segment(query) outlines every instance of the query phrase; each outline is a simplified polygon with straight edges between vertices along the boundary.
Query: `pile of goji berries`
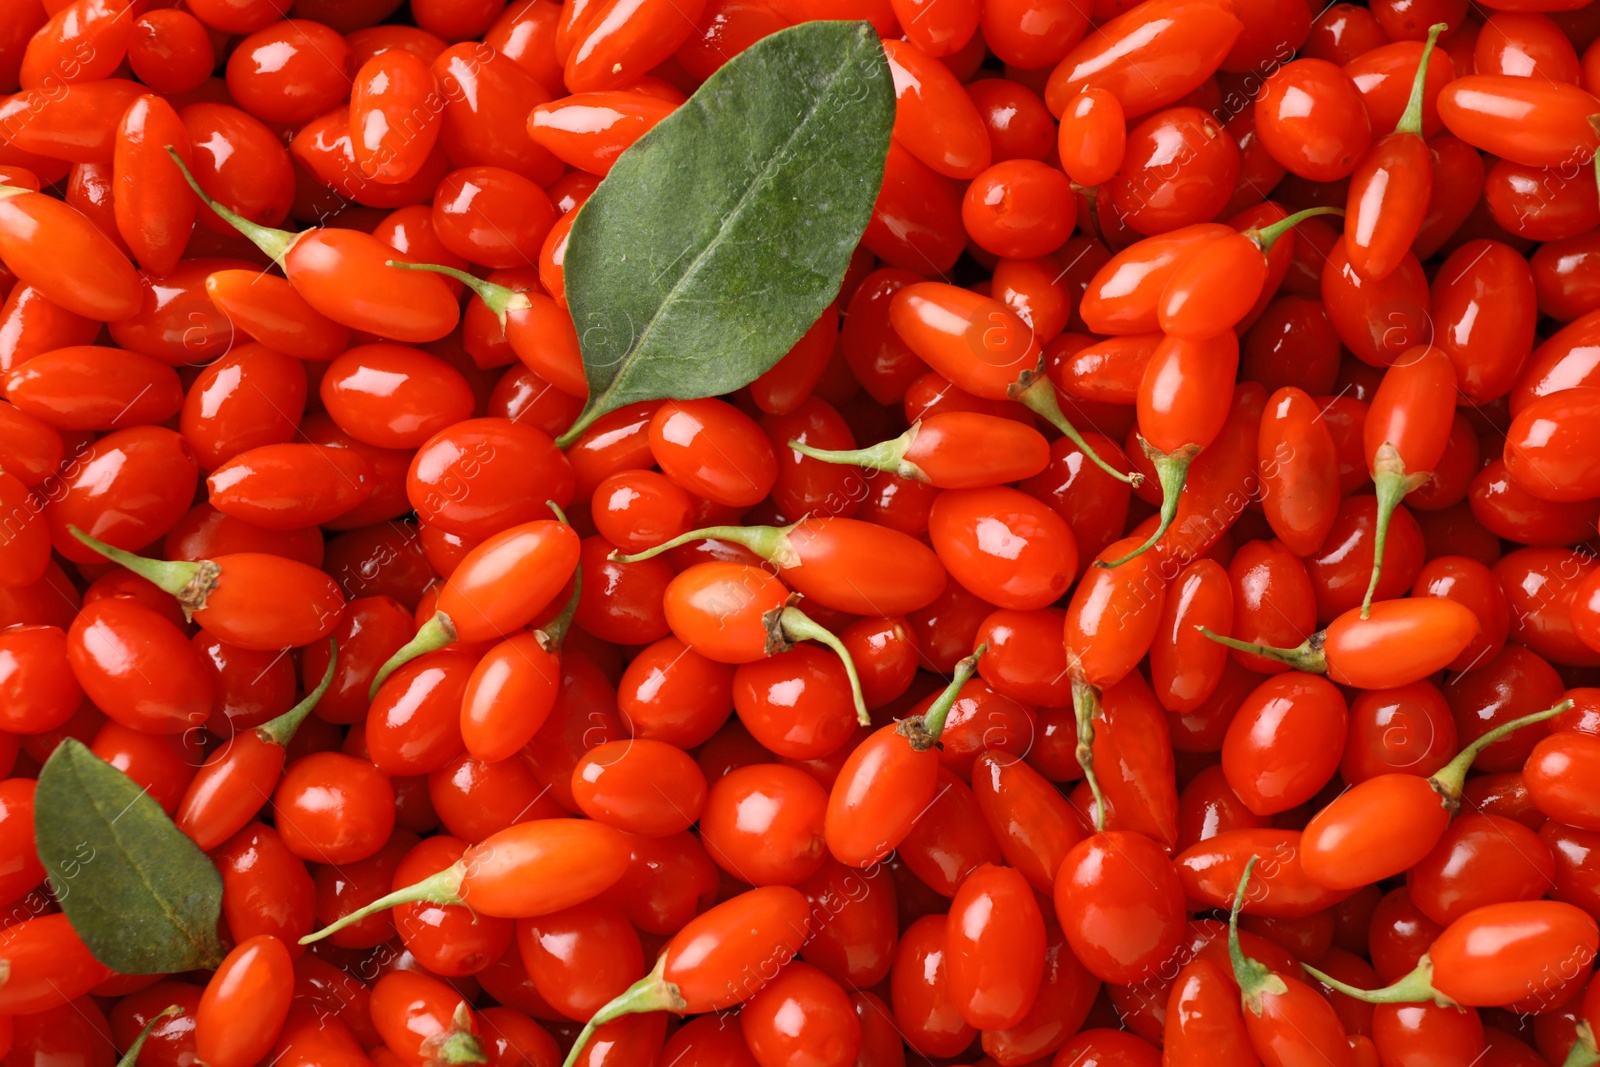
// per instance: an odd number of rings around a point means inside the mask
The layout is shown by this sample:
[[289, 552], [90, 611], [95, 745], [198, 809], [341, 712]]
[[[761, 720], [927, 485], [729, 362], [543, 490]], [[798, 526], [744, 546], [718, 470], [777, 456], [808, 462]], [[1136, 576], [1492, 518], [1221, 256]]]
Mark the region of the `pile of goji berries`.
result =
[[[0, 8], [0, 595], [0, 1066], [899, 1067], [904, 1064], [1084, 1067], [1526, 1067], [1600, 1064], [1600, 249], [1600, 1], [1214, 0], [10, 0], [6, 0]], [[877, 32], [850, 105], [895, 112], [870, 175], [821, 176], [872, 213], [798, 291], [760, 273], [810, 226], [838, 226], [832, 201], [726, 220], [749, 252], [749, 276], [698, 270], [726, 236], [607, 268], [671, 272], [710, 340], [754, 353], [732, 393], [725, 356], [685, 352], [652, 399], [606, 403], [618, 374], [572, 295], [583, 205], [644, 188], [623, 163], [678, 138], [683, 196], [728, 181], [810, 181], [844, 145], [797, 136], [754, 177], [723, 149], [728, 124], [803, 130], [828, 86], [779, 84], [836, 19]], [[787, 96], [782, 108], [730, 79], [758, 59]], [[798, 306], [826, 308], [804, 332], [773, 324]], [[647, 361], [653, 320], [624, 344]]]

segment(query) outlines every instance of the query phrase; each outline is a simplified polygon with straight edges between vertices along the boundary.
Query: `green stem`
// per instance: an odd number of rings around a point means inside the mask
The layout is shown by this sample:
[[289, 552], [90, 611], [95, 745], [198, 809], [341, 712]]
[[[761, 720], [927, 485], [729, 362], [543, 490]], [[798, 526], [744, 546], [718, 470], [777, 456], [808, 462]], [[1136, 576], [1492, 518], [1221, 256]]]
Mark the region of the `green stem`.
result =
[[779, 650], [787, 644], [803, 640], [814, 640], [832, 649], [842, 662], [848, 678], [860, 725], [871, 725], [871, 719], [864, 700], [857, 671], [851, 655], [839, 638], [816, 622], [799, 609], [790, 605], [779, 609], [774, 625], [780, 638]]
[[1023, 372], [1018, 381], [1008, 388], [1008, 394], [1035, 413], [1044, 418], [1076, 445], [1090, 461], [1112, 477], [1136, 487], [1143, 483], [1145, 477], [1141, 473], [1120, 471], [1108, 464], [1086, 441], [1061, 410], [1054, 386], [1044, 372], [1044, 365], [1042, 357], [1039, 366], [1033, 370]]
[[1449, 28], [1444, 22], [1431, 25], [1410, 91], [1405, 109], [1395, 128], [1395, 133], [1409, 133], [1418, 137], [1423, 136], [1422, 125], [1426, 76], [1439, 36]]
[[1244, 953], [1238, 935], [1238, 921], [1254, 869], [1259, 860], [1259, 855], [1251, 855], [1238, 884], [1230, 912], [1228, 947], [1230, 961], [1236, 982], [1241, 990], [1241, 1002], [1258, 1017], [1262, 1011], [1261, 1000], [1264, 994], [1281, 995], [1287, 992], [1288, 986], [1282, 977], [1272, 972], [1268, 966]]
[[181, 1005], [173, 1004], [151, 1017], [144, 1027], [130, 1044], [119, 1061], [117, 1067], [135, 1067], [139, 1059], [141, 1051], [157, 1025], [164, 1020], [182, 1014], [183, 1010]]
[[796, 561], [786, 536], [793, 527], [755, 526], [715, 526], [689, 531], [642, 552], [630, 554], [613, 553], [610, 558], [620, 562], [631, 563], [649, 559], [676, 547], [706, 539], [715, 539], [741, 545], [762, 558], [781, 567], [793, 566]]
[[[541, 646], [548, 652], [555, 652], [560, 648], [571, 627], [580, 603], [583, 586], [582, 566], [574, 569], [572, 591], [560, 614], [536, 632]], [[561, 524], [571, 526], [565, 511], [553, 500], [547, 500], [546, 505]]]
[[831, 464], [848, 465], [891, 472], [909, 480], [929, 482], [929, 478], [919, 466], [904, 459], [905, 454], [909, 451], [920, 429], [920, 419], [900, 436], [865, 448], [830, 450], [820, 449], [792, 439], [788, 443], [788, 447], [799, 454]]
[[165, 561], [150, 559], [107, 544], [87, 534], [73, 524], [66, 529], [78, 541], [107, 559], [144, 578], [164, 591], [175, 596], [182, 596], [203, 569], [203, 562]]
[[165, 150], [178, 167], [187, 184], [199, 199], [250, 241], [275, 262], [282, 265], [284, 258], [301, 235], [254, 223], [212, 199], [200, 186], [174, 149], [169, 145]]
[[453, 1014], [451, 1027], [424, 1040], [421, 1051], [426, 1055], [428, 1064], [457, 1066], [465, 1064], [483, 1064], [489, 1062], [479, 1039], [472, 1031], [473, 1020], [470, 1008], [466, 1002], [462, 1000]]
[[1377, 504], [1376, 523], [1374, 535], [1374, 558], [1369, 582], [1361, 608], [1361, 619], [1370, 618], [1372, 600], [1379, 584], [1387, 536], [1393, 514], [1406, 495], [1423, 484], [1429, 476], [1425, 473], [1408, 473], [1397, 448], [1387, 441], [1376, 452], [1372, 473]]
[[1092, 236], [1103, 245], [1110, 247], [1105, 235], [1105, 228], [1099, 216], [1098, 186], [1084, 186], [1072, 182], [1073, 189], [1084, 196], [1088, 207], [1088, 219], [1093, 228]]
[[431, 1056], [429, 1063], [453, 1066], [466, 1064], [484, 1064], [488, 1062], [479, 1039], [468, 1030], [454, 1028], [443, 1035], [435, 1035], [440, 1039], [428, 1045]]
[[565, 450], [578, 440], [586, 430], [607, 411], [594, 405], [592, 393], [589, 400], [574, 422], [555, 441], [558, 448]]
[[563, 1063], [563, 1067], [574, 1067], [596, 1029], [609, 1022], [626, 1015], [665, 1010], [682, 1013], [688, 1006], [676, 985], [665, 980], [664, 971], [670, 949], [661, 954], [651, 972], [595, 1012], [577, 1036], [571, 1049]]
[[1563, 1063], [1562, 1067], [1594, 1067], [1600, 1063], [1600, 1051], [1597, 1051], [1595, 1036], [1592, 1029], [1587, 1021], [1580, 1021], [1576, 1028], [1576, 1039]]
[[1276, 241], [1291, 230], [1301, 222], [1312, 217], [1331, 214], [1344, 215], [1344, 208], [1324, 206], [1304, 209], [1276, 222], [1266, 226], [1244, 231], [1245, 236], [1250, 237], [1264, 253], [1270, 252]]
[[1556, 717], [1575, 706], [1569, 698], [1547, 709], [1511, 720], [1492, 729], [1466, 746], [1448, 763], [1431, 777], [1430, 781], [1434, 788], [1453, 803], [1459, 802], [1467, 773], [1477, 756], [1491, 744], [1526, 726]]
[[70, 525], [66, 528], [77, 540], [106, 558], [152, 583], [178, 600], [187, 621], [194, 613], [205, 608], [209, 594], [216, 588], [221, 576], [221, 568], [214, 561], [165, 561], [148, 559], [97, 540], [75, 526]]
[[[1600, 189], [1600, 152], [1597, 152], [1593, 160], [1593, 166], [1597, 188]], [[1600, 136], [1600, 114], [1588, 116], [1588, 121], [1593, 131]]]
[[1307, 673], [1322, 674], [1327, 673], [1327, 662], [1322, 650], [1322, 633], [1316, 634], [1295, 648], [1283, 648], [1248, 642], [1218, 634], [1208, 627], [1200, 626], [1199, 630], [1206, 637], [1229, 648], [1275, 660]]
[[1106, 800], [1094, 766], [1093, 747], [1095, 736], [1093, 721], [1100, 711], [1100, 701], [1098, 688], [1077, 676], [1072, 679], [1072, 696], [1077, 740], [1075, 752], [1076, 760], [1083, 770], [1095, 804], [1095, 829], [1104, 833], [1108, 814]]
[[525, 293], [477, 277], [467, 272], [449, 266], [427, 263], [417, 263], [401, 260], [387, 260], [386, 266], [396, 269], [439, 273], [454, 279], [471, 289], [496, 317], [503, 330], [505, 328], [508, 312], [526, 310], [533, 306]]
[[1102, 568], [1115, 568], [1136, 558], [1153, 547], [1169, 529], [1176, 516], [1189, 468], [1201, 451], [1201, 445], [1187, 445], [1169, 454], [1155, 449], [1140, 436], [1140, 442], [1147, 456], [1154, 464], [1162, 491], [1162, 500], [1158, 525], [1146, 541], [1131, 552], [1114, 561], [1097, 560], [1095, 565]]
[[1374, 1004], [1389, 1003], [1423, 1003], [1431, 1001], [1445, 1007], [1454, 1006], [1453, 1002], [1436, 991], [1432, 983], [1433, 965], [1429, 956], [1424, 954], [1412, 971], [1388, 986], [1373, 990], [1364, 990], [1340, 981], [1305, 963], [1300, 966], [1316, 980], [1330, 988], [1355, 999]]
[[541, 636], [540, 644], [549, 652], [559, 649], [571, 627], [581, 598], [582, 586], [582, 570], [581, 566], [575, 570], [573, 590], [561, 613], [538, 631]]
[[264, 741], [286, 748], [302, 723], [326, 693], [334, 677], [338, 651], [336, 639], [329, 637], [329, 661], [319, 684], [291, 709], [283, 714], [256, 728], [258, 736]]
[[984, 642], [969, 656], [957, 663], [951, 680], [939, 696], [922, 715], [903, 719], [897, 726], [897, 732], [906, 738], [915, 751], [925, 751], [938, 743], [949, 713], [965, 685], [975, 675], [979, 660], [989, 646]]
[[413, 659], [446, 646], [455, 641], [457, 636], [453, 621], [444, 612], [436, 612], [417, 632], [414, 637], [394, 653], [379, 669], [369, 690], [369, 701], [374, 699], [383, 682], [397, 669]]
[[406, 903], [430, 903], [442, 905], [457, 905], [465, 903], [460, 893], [466, 867], [459, 861], [451, 866], [418, 882], [394, 891], [300, 939], [299, 943], [303, 945], [318, 941], [375, 913]]

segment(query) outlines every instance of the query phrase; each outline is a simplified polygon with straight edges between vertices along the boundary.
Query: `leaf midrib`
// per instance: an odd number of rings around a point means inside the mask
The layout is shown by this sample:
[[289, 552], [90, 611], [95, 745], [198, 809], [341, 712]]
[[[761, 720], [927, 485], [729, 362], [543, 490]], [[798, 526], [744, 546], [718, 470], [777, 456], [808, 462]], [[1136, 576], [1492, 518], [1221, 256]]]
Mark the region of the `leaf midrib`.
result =
[[[201, 961], [216, 962], [205, 939], [194, 936], [187, 923], [180, 918], [180, 914], [169, 907], [164, 896], [151, 881], [142, 865], [133, 859], [133, 855], [117, 825], [117, 819], [107, 818], [100, 800], [90, 788], [80, 769], [81, 754], [74, 750], [71, 754], [71, 771], [80, 791], [88, 800], [130, 867], [169, 920], [172, 926], [182, 934], [184, 940], [193, 947], [195, 956]], [[141, 787], [140, 798], [148, 797]]]
[[[641, 331], [635, 343], [626, 351], [618, 362], [618, 370], [602, 392], [590, 400], [590, 408], [601, 408], [617, 389], [617, 384], [624, 379], [629, 362], [645, 345], [652, 332], [663, 319], [662, 309], [668, 307], [688, 281], [695, 276], [706, 258], [719, 247], [729, 228], [757, 189], [765, 184], [777, 162], [785, 156], [796, 139], [809, 125], [817, 113], [822, 99], [830, 95], [840, 72], [849, 66], [857, 49], [851, 48], [828, 78], [821, 93], [813, 94], [803, 117], [777, 152], [773, 152], [761, 169], [750, 181], [734, 207], [725, 214], [715, 235], [695, 257], [673, 285], [657, 302], [656, 312]], [[704, 103], [696, 103], [703, 116], [708, 113]]]

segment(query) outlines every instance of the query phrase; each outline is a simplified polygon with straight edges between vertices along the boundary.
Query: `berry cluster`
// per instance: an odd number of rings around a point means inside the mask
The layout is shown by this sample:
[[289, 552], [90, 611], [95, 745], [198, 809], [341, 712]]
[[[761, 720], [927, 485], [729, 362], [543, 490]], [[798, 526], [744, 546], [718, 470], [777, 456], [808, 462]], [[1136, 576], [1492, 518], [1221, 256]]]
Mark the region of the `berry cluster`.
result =
[[0, 634], [0, 1067], [916, 1067], [1590, 1067], [1600, 1054], [1600, 3], [1566, 0], [1379, 0], [1320, 8], [1303, 0], [386, 0], [382, 0], [2, 0], [0, 14]]

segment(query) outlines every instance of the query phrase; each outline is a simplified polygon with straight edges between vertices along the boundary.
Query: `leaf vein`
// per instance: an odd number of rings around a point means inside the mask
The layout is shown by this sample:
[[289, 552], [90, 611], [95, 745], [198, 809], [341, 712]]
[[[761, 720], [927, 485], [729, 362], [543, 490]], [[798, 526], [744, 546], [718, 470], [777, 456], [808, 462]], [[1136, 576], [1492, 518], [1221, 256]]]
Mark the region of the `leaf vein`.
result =
[[[643, 348], [654, 329], [669, 316], [663, 313], [688, 282], [692, 281], [709, 257], [720, 248], [729, 230], [753, 195], [764, 186], [797, 139], [807, 130], [816, 116], [825, 97], [830, 97], [841, 73], [853, 65], [855, 58], [855, 49], [850, 49], [828, 76], [824, 92], [812, 95], [802, 117], [782, 144], [755, 175], [748, 180], [738, 202], [724, 216], [715, 235], [678, 276], [672, 287], [658, 301], [657, 310], [619, 362], [624, 361], [633, 353]], [[619, 371], [600, 394], [590, 400], [591, 408], [612, 396], [627, 375]], [[707, 110], [704, 103], [696, 103], [703, 114]]]
[[[207, 948], [204, 938], [195, 935], [181, 914], [168, 905], [165, 895], [151, 880], [140, 863], [135, 862], [124, 835], [117, 825], [117, 820], [106, 819], [106, 828], [115, 841], [121, 854], [128, 859], [128, 865], [156, 902], [163, 913], [171, 919], [173, 925], [194, 947], [203, 951]], [[82, 778], [78, 768], [75, 764], [73, 768], [74, 777], [98, 814], [105, 819], [105, 811], [98, 799], [91, 792]], [[140, 797], [149, 796], [140, 786]]]

